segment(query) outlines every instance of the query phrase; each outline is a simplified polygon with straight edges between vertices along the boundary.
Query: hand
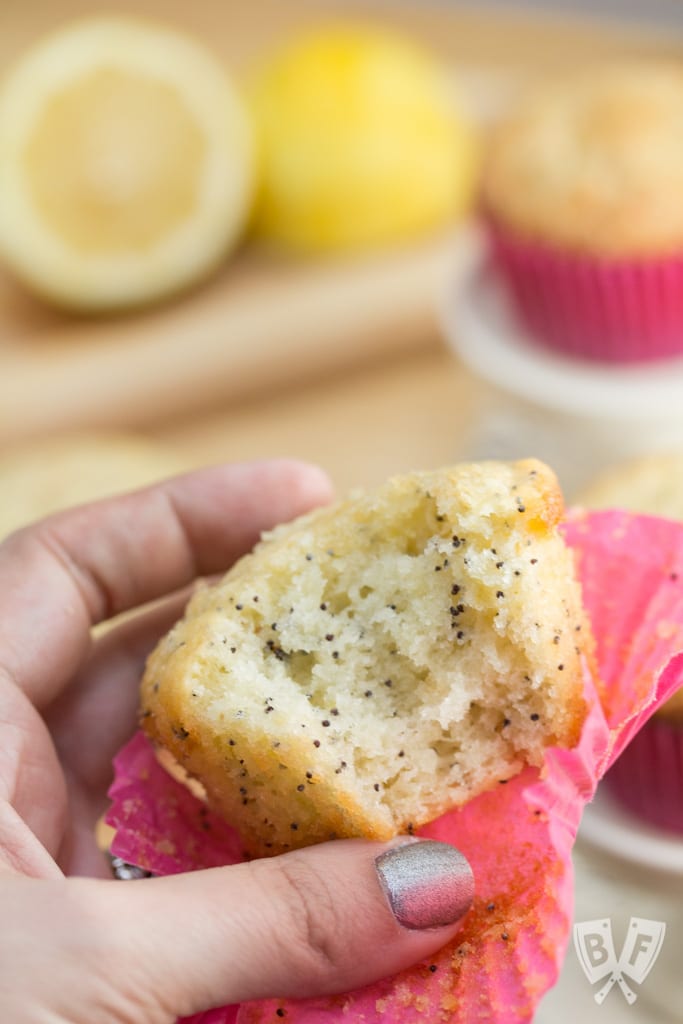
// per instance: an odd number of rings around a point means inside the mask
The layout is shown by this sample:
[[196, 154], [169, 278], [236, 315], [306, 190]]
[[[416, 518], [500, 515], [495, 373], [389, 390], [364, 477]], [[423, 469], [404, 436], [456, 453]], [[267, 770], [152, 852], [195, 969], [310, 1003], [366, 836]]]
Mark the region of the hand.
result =
[[[170, 878], [124, 883], [107, 880], [108, 867], [94, 840], [94, 826], [105, 807], [113, 756], [136, 729], [137, 685], [150, 647], [180, 614], [187, 588], [197, 576], [221, 572], [253, 545], [262, 530], [329, 499], [329, 486], [321, 471], [297, 463], [281, 461], [203, 470], [139, 492], [61, 513], [11, 536], [0, 547], [0, 906], [0, 1020], [23, 1024], [162, 1024], [215, 1005], [274, 995], [306, 996], [347, 990], [394, 972], [434, 952], [451, 937], [471, 898], [471, 876], [465, 862], [440, 844], [407, 842], [400, 847], [353, 841], [326, 844], [276, 858]], [[91, 626], [152, 601], [156, 604], [92, 640]], [[378, 870], [374, 859], [389, 849]]]

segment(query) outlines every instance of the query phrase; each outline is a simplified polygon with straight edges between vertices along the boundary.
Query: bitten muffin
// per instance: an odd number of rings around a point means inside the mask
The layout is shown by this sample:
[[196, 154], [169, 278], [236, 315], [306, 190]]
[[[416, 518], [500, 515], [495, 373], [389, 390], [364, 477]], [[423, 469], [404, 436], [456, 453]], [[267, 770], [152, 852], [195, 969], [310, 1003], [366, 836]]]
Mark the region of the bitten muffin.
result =
[[[606, 784], [624, 804], [651, 823], [683, 834], [683, 687], [655, 713], [653, 717], [636, 736], [606, 776]], [[595, 479], [578, 497], [578, 502], [589, 508], [625, 508], [631, 511], [683, 520], [683, 453], [669, 452], [639, 458], [615, 467]]]
[[627, 361], [674, 354], [683, 350], [683, 68], [674, 62], [641, 61], [584, 70], [556, 83], [545, 82], [523, 100], [494, 132], [484, 173], [483, 202], [489, 225], [495, 262], [511, 290], [521, 313], [540, 342], [567, 352], [599, 359]]
[[142, 723], [149, 736], [204, 786], [209, 803], [237, 828], [250, 855], [266, 855], [334, 837], [361, 836], [383, 840], [421, 825], [487, 788], [504, 783], [526, 764], [541, 765], [547, 745], [574, 745], [584, 719], [583, 658], [592, 649], [571, 554], [557, 530], [564, 506], [555, 476], [543, 464], [530, 460], [512, 464], [480, 463], [394, 478], [374, 492], [361, 493], [274, 530], [218, 584], [197, 592], [181, 620], [151, 655], [142, 684]]

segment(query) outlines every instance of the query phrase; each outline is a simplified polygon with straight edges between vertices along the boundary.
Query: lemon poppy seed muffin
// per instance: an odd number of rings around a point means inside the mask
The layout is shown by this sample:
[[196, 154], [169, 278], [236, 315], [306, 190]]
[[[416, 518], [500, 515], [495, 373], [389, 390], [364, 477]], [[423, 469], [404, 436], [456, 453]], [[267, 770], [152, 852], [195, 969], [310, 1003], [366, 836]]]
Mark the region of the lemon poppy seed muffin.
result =
[[556, 82], [544, 82], [515, 107], [493, 133], [483, 178], [482, 197], [490, 231], [495, 262], [527, 326], [539, 342], [568, 354], [606, 361], [634, 361], [679, 354], [683, 344], [683, 66], [671, 61], [642, 60], [584, 69]]
[[619, 64], [581, 72], [555, 83], [546, 83], [515, 109], [494, 134], [483, 185], [485, 203], [497, 219], [523, 236], [582, 253], [611, 258], [654, 256], [683, 251], [683, 68], [674, 62], [640, 62]]
[[151, 655], [142, 685], [142, 723], [149, 736], [205, 787], [209, 803], [235, 825], [251, 855], [266, 855], [334, 837], [363, 836], [381, 840], [423, 824], [487, 788], [503, 783], [527, 764], [540, 765], [548, 744], [574, 744], [584, 717], [582, 655], [591, 649], [571, 556], [557, 529], [564, 507], [555, 477], [543, 464], [530, 460], [512, 464], [481, 463], [394, 478], [374, 492], [360, 493], [274, 530], [218, 584], [197, 592], [181, 620]]
[[[629, 460], [602, 472], [586, 486], [577, 497], [577, 503], [591, 509], [623, 508], [635, 512], [683, 521], [683, 452], [670, 451], [652, 454]], [[683, 689], [680, 689], [655, 714], [655, 718], [675, 722], [683, 729]]]
[[670, 451], [641, 456], [608, 468], [593, 479], [582, 490], [576, 499], [578, 503], [592, 509], [623, 508], [636, 512], [683, 520], [683, 452]]
[[[653, 825], [683, 835], [683, 687], [657, 710], [651, 720], [641, 729], [606, 775], [605, 784], [629, 810]], [[577, 498], [580, 503], [589, 508], [625, 508], [633, 511], [683, 521], [683, 452], [673, 452], [655, 453], [625, 462], [606, 471], [589, 484]], [[669, 584], [681, 586], [683, 582], [672, 579]]]

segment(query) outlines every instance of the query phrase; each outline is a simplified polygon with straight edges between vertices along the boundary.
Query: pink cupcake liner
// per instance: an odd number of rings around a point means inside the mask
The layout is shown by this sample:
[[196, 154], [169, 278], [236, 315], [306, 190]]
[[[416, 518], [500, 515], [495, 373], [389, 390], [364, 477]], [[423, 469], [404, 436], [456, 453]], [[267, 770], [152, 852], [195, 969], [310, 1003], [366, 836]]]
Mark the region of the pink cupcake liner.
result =
[[[656, 709], [683, 682], [683, 572], [683, 527], [677, 523], [614, 512], [575, 514], [565, 526], [565, 535], [576, 554], [587, 611], [596, 636], [600, 685], [585, 665], [584, 682], [588, 713], [576, 748], [548, 750], [542, 769], [531, 768], [422, 829], [420, 834], [453, 843], [470, 859], [476, 880], [476, 899], [455, 941], [426, 962], [347, 995], [311, 1000], [265, 1000], [215, 1010], [186, 1020], [195, 1024], [276, 1024], [284, 1017], [291, 1024], [329, 1024], [362, 1021], [366, 1024], [416, 1024], [421, 1020], [455, 1024], [519, 1024], [531, 1021], [541, 996], [556, 982], [569, 938], [573, 907], [572, 847], [584, 805], [592, 798], [600, 777]], [[234, 832], [160, 767], [146, 738], [139, 733], [117, 757], [109, 820], [117, 829], [112, 851], [158, 874], [238, 861], [239, 845]]]
[[239, 1011], [239, 1006], [232, 1006], [228, 1007], [218, 1008], [187, 1018], [179, 1019], [178, 1024], [236, 1024]]
[[657, 827], [683, 835], [683, 727], [661, 720], [650, 721], [632, 741], [607, 774], [605, 783], [622, 804], [632, 812]]
[[683, 354], [683, 255], [637, 260], [604, 260], [566, 252], [548, 245], [522, 239], [489, 217], [487, 223], [492, 262], [507, 286], [521, 319], [539, 344], [558, 353], [607, 363], [632, 363], [665, 359]]

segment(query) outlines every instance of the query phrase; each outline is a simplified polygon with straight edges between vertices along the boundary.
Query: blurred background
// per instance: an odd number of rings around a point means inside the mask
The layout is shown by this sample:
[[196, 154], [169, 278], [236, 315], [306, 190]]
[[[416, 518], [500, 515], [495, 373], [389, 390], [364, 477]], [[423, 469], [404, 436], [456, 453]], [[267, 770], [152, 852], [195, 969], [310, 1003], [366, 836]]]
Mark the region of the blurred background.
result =
[[[470, 234], [488, 128], [528, 82], [625, 56], [677, 56], [683, 17], [678, 2], [636, 3], [573, 4], [345, 3], [232, 3], [149, 0], [139, 4], [28, 0], [3, 12], [0, 61], [7, 72], [49, 35], [84, 17], [142, 15], [189, 35], [223, 66], [249, 105], [252, 85], [284, 43], [297, 40], [312, 27], [351, 22], [404, 37], [439, 67], [457, 112], [454, 148], [416, 121], [404, 123], [400, 99], [372, 96], [371, 73], [365, 78], [371, 115], [364, 121], [356, 108], [341, 119], [333, 110], [337, 153], [317, 153], [323, 168], [283, 187], [282, 204], [299, 213], [297, 190], [320, 190], [307, 215], [319, 228], [301, 238], [278, 234], [277, 210], [262, 228], [227, 226], [224, 257], [209, 253], [206, 267], [171, 280], [166, 292], [120, 296], [97, 310], [97, 283], [59, 292], [60, 260], [89, 266], [96, 255], [110, 276], [102, 248], [95, 254], [82, 232], [97, 234], [98, 213], [116, 217], [131, 184], [110, 179], [125, 173], [125, 146], [135, 175], [134, 146], [148, 140], [143, 123], [126, 135], [118, 124], [112, 130], [114, 156], [105, 154], [87, 172], [93, 200], [65, 207], [76, 225], [57, 224], [63, 251], [48, 252], [36, 280], [36, 251], [54, 242], [54, 225], [46, 222], [46, 199], [11, 200], [29, 169], [13, 166], [3, 175], [5, 255], [0, 288], [0, 459], [19, 445], [73, 431], [131, 433], [152, 439], [182, 465], [286, 453], [312, 459], [326, 466], [340, 489], [377, 482], [390, 473], [480, 455], [537, 454], [552, 460], [570, 496], [598, 469], [642, 444], [642, 431], [619, 421], [599, 452], [586, 415], [575, 419], [583, 447], [567, 446], [566, 393], [561, 416], [535, 399], [549, 391], [544, 377], [530, 395], [513, 376], [548, 371], [544, 351], [538, 347], [538, 368], [508, 363], [484, 345], [480, 311], [468, 309], [464, 330], [458, 322], [456, 293], [472, 250]], [[80, 175], [73, 127], [49, 127], [51, 101], [69, 81], [67, 71], [62, 81], [46, 82], [36, 104], [47, 110], [42, 167], [59, 165], [65, 183], [40, 181], [35, 187], [54, 187], [54, 204]], [[292, 143], [287, 138], [287, 92], [320, 93], [314, 55], [300, 70], [301, 81], [269, 88], [282, 96], [283, 112], [269, 111], [282, 128], [271, 147], [294, 151], [307, 126], [292, 124]], [[374, 121], [396, 137], [395, 152], [368, 159], [346, 186], [337, 151], [358, 148]], [[324, 221], [367, 221], [367, 204], [384, 205], [375, 227], [340, 240]], [[452, 176], [453, 193], [421, 207], [418, 193], [438, 189], [442, 174]], [[418, 77], [424, 72], [399, 53], [386, 75]], [[270, 153], [269, 174], [297, 177], [285, 154]], [[5, 128], [3, 163], [21, 164], [21, 146]], [[345, 88], [343, 67], [329, 69], [332, 108]], [[615, 368], [590, 365], [591, 385], [612, 384]], [[438, 122], [440, 98], [422, 81], [423, 105]], [[422, 178], [418, 161], [403, 167], [404, 152], [428, 149]], [[39, 92], [35, 70], [15, 89]], [[257, 155], [249, 171], [256, 185], [262, 169]], [[133, 88], [123, 101], [137, 109]], [[133, 253], [141, 265], [154, 252]], [[619, 413], [634, 416], [633, 401]], [[127, 44], [118, 42], [124, 67]], [[511, 393], [501, 395], [501, 374]]]
[[[476, 457], [540, 456], [555, 468], [569, 500], [683, 517], [683, 324], [683, 39], [681, 0], [462, 3], [413, 0], [374, 2], [167, 0], [25, 0], [2, 9], [0, 45], [0, 536], [50, 511], [211, 462], [288, 455], [318, 462], [341, 490], [378, 483], [390, 474]], [[631, 915], [668, 921], [669, 941], [632, 1008], [616, 989], [600, 1008], [571, 953], [561, 983], [542, 1007], [539, 1021], [683, 1021], [683, 985], [675, 967], [683, 931], [683, 845], [671, 825], [646, 824], [606, 802], [592, 820], [577, 853], [577, 920], [612, 916], [618, 946]]]

